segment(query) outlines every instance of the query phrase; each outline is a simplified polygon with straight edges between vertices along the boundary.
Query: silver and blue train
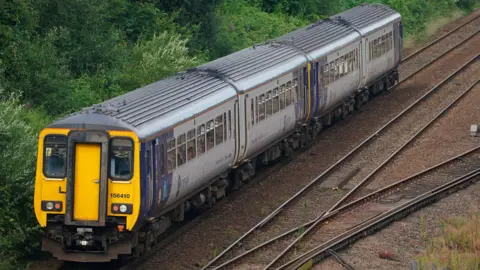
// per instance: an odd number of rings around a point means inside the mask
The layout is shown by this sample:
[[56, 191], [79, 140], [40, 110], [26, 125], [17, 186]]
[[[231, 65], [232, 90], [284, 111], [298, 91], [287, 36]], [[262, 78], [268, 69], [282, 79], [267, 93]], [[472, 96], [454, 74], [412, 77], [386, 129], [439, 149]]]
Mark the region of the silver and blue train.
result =
[[287, 155], [311, 142], [322, 129], [345, 117], [372, 97], [398, 83], [398, 66], [402, 58], [403, 39], [401, 15], [390, 7], [378, 4], [364, 4], [264, 43], [237, 52], [90, 107], [56, 121], [43, 130], [39, 137], [39, 144], [34, 206], [37, 219], [45, 231], [41, 247], [63, 260], [91, 262], [108, 261], [122, 255], [140, 255], [154, 245], [158, 236], [162, 235], [174, 222], [182, 222], [189, 211], [212, 206], [230, 191], [251, 178], [260, 167]]

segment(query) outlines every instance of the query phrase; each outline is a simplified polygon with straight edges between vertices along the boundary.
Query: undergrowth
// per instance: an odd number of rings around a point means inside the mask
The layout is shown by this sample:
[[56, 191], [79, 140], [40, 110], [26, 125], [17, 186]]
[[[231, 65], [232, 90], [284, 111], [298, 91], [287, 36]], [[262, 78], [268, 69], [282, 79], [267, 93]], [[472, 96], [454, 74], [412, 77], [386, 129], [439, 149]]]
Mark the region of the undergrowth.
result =
[[428, 241], [425, 251], [418, 259], [423, 269], [431, 269], [434, 264], [438, 270], [442, 267], [448, 267], [453, 270], [471, 270], [480, 269], [480, 213], [475, 213], [466, 218], [462, 217], [458, 217], [450, 218], [441, 222], [442, 233], [439, 236]]

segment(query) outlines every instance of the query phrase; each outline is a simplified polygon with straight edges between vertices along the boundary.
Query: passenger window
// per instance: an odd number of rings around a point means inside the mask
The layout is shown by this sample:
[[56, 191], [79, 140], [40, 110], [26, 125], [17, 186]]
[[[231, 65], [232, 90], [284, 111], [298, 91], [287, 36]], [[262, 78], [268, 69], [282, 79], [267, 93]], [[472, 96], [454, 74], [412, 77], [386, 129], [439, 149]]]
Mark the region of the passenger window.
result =
[[196, 142], [195, 129], [191, 129], [187, 134], [187, 154], [188, 162], [196, 157]]
[[335, 80], [335, 68], [333, 60], [331, 63], [330, 61], [329, 68], [329, 84], [332, 84]]
[[385, 54], [386, 50], [386, 47], [385, 36], [382, 36], [381, 51], [381, 55]]
[[339, 64], [339, 78], [343, 77], [345, 75], [344, 64], [344, 58], [342, 55], [339, 59], [338, 66]]
[[215, 146], [214, 135], [214, 124], [213, 120], [209, 120], [211, 121], [207, 122], [207, 151], [211, 149]]
[[[297, 101], [301, 101], [302, 100], [302, 96], [300, 92], [301, 91], [299, 88], [298, 84], [298, 80], [297, 79], [293, 79], [292, 84], [292, 89], [290, 95], [290, 104], [295, 103], [296, 99]], [[288, 93], [287, 96], [288, 98]]]
[[167, 141], [167, 169], [168, 173], [172, 172], [176, 167], [176, 151], [175, 138], [172, 138]]
[[133, 142], [129, 139], [111, 139], [110, 166], [110, 178], [118, 180], [127, 180], [132, 177], [133, 165]]
[[45, 177], [56, 178], [62, 178], [66, 177], [66, 160], [67, 140], [67, 136], [53, 135], [49, 135], [45, 137], [44, 144], [44, 154], [43, 169]]
[[354, 55], [354, 51], [350, 52], [350, 70], [353, 72], [355, 69], [355, 65], [354, 63], [355, 59]]
[[[280, 110], [283, 110], [285, 107], [285, 94], [286, 90], [284, 89], [280, 91], [279, 104], [280, 102]], [[287, 85], [291, 83], [289, 82], [288, 82]]]
[[355, 60], [356, 58], [355, 62], [355, 66], [357, 70], [359, 67], [359, 60], [358, 49], [355, 49]]
[[266, 101], [267, 99], [266, 104], [266, 112], [267, 116], [273, 115], [272, 114], [272, 91], [268, 91], [267, 94]]
[[328, 86], [329, 73], [328, 70], [328, 64], [327, 64], [322, 67], [322, 72], [323, 86], [326, 87]]
[[293, 91], [292, 90], [288, 90], [288, 88], [285, 93], [285, 106], [287, 107], [292, 103], [292, 99], [291, 96]]
[[220, 115], [216, 117], [215, 122], [215, 145], [218, 145], [222, 143], [223, 141], [223, 117], [224, 116]]
[[198, 155], [202, 154], [204, 153], [206, 148], [205, 131], [205, 125], [203, 124], [197, 128], [197, 151]]
[[186, 143], [185, 134], [183, 134], [177, 137], [177, 167], [179, 167], [184, 164], [186, 163]]
[[161, 176], [164, 176], [165, 171], [164, 166], [165, 168], [165, 155], [164, 144], [162, 144], [158, 147], [160, 147], [160, 152], [159, 150], [160, 158], [160, 172]]
[[[275, 88], [273, 92], [273, 114], [279, 111], [279, 97], [278, 88]], [[282, 85], [280, 89], [282, 90], [280, 91], [284, 91], [285, 87], [285, 85]]]
[[263, 93], [261, 96], [260, 94], [259, 101], [259, 121], [263, 121], [261, 120], [265, 119], [265, 96]]

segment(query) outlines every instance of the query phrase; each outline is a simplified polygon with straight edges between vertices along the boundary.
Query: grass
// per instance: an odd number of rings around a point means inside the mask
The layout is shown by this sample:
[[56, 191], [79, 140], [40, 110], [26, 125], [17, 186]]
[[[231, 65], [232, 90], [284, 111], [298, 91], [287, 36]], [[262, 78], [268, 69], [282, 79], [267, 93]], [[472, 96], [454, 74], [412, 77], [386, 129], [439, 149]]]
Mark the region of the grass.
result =
[[424, 252], [418, 259], [423, 268], [421, 269], [432, 269], [432, 264], [436, 265], [437, 269], [442, 269], [439, 267], [448, 267], [453, 270], [467, 269], [469, 270], [480, 269], [480, 213], [476, 213], [466, 217], [455, 217], [442, 221], [440, 225], [442, 231], [441, 235], [429, 241]]

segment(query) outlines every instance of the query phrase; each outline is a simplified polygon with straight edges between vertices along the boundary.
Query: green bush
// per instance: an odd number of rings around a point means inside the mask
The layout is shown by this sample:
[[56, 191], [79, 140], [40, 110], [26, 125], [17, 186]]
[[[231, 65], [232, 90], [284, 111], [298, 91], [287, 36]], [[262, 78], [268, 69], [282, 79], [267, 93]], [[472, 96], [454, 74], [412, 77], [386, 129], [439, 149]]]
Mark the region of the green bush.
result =
[[480, 6], [480, 2], [477, 0], [457, 0], [457, 6], [465, 10], [470, 11], [474, 9], [475, 7]]
[[36, 115], [34, 111], [29, 111], [22, 106], [18, 104], [18, 98], [12, 95], [8, 95], [0, 101], [0, 150], [0, 197], [0, 269], [7, 269], [18, 264], [17, 260], [22, 259], [26, 255], [34, 255], [38, 253], [39, 241], [39, 229], [33, 211], [33, 198], [34, 176], [36, 157], [36, 136], [38, 129], [42, 128], [40, 121], [35, 124], [30, 121], [37, 121], [40, 114]]
[[218, 6], [215, 12], [214, 18], [212, 22], [215, 35], [211, 44], [212, 48], [211, 53], [212, 57], [215, 58], [237, 51], [254, 44], [262, 42], [268, 39], [274, 38], [293, 30], [307, 23], [306, 21], [282, 14], [270, 14], [263, 11], [259, 8], [254, 6], [249, 6], [244, 0], [235, 0], [233, 1], [226, 1]]

